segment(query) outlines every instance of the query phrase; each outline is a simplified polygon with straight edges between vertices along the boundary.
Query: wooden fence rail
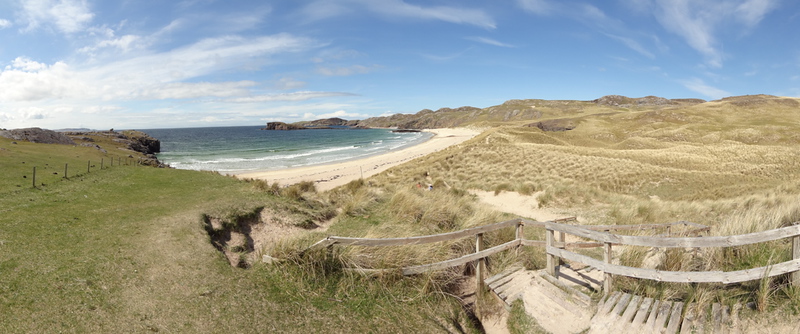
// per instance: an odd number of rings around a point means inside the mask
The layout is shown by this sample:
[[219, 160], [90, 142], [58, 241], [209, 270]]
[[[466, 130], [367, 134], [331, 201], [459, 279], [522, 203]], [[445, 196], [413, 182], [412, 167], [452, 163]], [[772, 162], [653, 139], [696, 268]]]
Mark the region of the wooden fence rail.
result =
[[[433, 235], [398, 238], [358, 238], [330, 236], [314, 244], [304, 251], [338, 245], [374, 247], [415, 245], [446, 241], [472, 236], [476, 238], [475, 252], [457, 258], [439, 262], [394, 269], [357, 269], [363, 272], [371, 272], [400, 269], [404, 275], [414, 275], [475, 262], [478, 291], [483, 285], [485, 258], [503, 251], [521, 246], [546, 246], [548, 257], [548, 270], [555, 267], [557, 261], [556, 257], [585, 263], [605, 271], [609, 276], [626, 272], [623, 268], [567, 251], [566, 249], [577, 248], [606, 247], [609, 255], [611, 245], [629, 241], [627, 237], [600, 231], [642, 230], [665, 229], [667, 236], [672, 235], [671, 230], [677, 226], [683, 226], [686, 230], [679, 235], [694, 234], [709, 231], [709, 226], [683, 221], [665, 224], [575, 226], [567, 223], [576, 222], [575, 216], [546, 222], [539, 222], [520, 218], [483, 226], [452, 232]], [[483, 250], [483, 234], [509, 227], [515, 227], [516, 231], [514, 240]], [[524, 239], [523, 227], [528, 226], [545, 228], [547, 233], [547, 241]], [[565, 242], [565, 233], [591, 238], [593, 237], [600, 242]], [[666, 272], [651, 273], [647, 272], [637, 273], [643, 278], [660, 277]], [[559, 232], [558, 241], [555, 236], [555, 231]], [[790, 266], [785, 270], [790, 270], [795, 267]], [[554, 268], [550, 274], [556, 275]], [[660, 241], [664, 238], [654, 238]], [[681, 240], [688, 238], [674, 238]], [[666, 275], [671, 278], [673, 274]]]
[[[544, 222], [547, 233], [547, 245], [545, 250], [548, 258], [547, 271], [553, 275], [558, 275], [555, 266], [556, 261], [563, 259], [578, 262], [597, 268], [605, 273], [604, 288], [607, 294], [611, 291], [612, 275], [618, 275], [667, 282], [690, 283], [698, 282], [730, 284], [770, 277], [791, 273], [791, 285], [800, 286], [800, 226], [796, 223], [791, 226], [760, 232], [730, 236], [665, 238], [641, 236], [626, 236], [597, 231], [578, 226]], [[730, 272], [714, 271], [687, 272], [681, 271], [663, 271], [611, 264], [611, 253], [612, 245], [621, 245], [672, 248], [732, 247], [780, 240], [785, 238], [792, 238], [792, 260], [760, 267]], [[604, 257], [602, 261], [566, 250], [564, 246], [554, 241], [552, 237], [555, 231], [598, 241], [604, 244]]]

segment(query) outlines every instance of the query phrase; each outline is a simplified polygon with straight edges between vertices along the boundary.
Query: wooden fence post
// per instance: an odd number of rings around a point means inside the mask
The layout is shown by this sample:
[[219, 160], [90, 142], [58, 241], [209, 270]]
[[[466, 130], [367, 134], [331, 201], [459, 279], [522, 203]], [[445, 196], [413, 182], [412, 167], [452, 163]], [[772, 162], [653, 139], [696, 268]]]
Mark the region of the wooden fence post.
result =
[[[547, 273], [552, 276], [557, 277], [556, 269], [555, 268], [556, 264], [556, 260], [554, 255], [553, 255], [546, 251], [546, 260], [547, 258], [546, 267]], [[546, 243], [547, 247], [554, 247], [554, 232], [551, 228], [547, 228], [546, 233]]]
[[90, 172], [91, 162], [89, 159], [87, 162], [87, 175]]
[[36, 168], [34, 165], [33, 170], [33, 175], [32, 180], [33, 178], [32, 185], [35, 189], [36, 185]]
[[[516, 228], [515, 239], [520, 241], [524, 239], [524, 222], [520, 221], [517, 224]], [[521, 243], [520, 245], [516, 247], [515, 251], [516, 255], [519, 255], [519, 251], [522, 247]]]
[[[565, 234], [565, 232], [559, 231], [558, 241], [564, 246], [558, 248], [565, 249], [566, 249]], [[563, 259], [559, 258], [558, 262], [557, 263], [558, 266], [565, 264], [564, 263]]]
[[[792, 260], [796, 260], [800, 259], [800, 235], [797, 235], [792, 238]], [[790, 280], [791, 285], [795, 287], [800, 287], [800, 271], [796, 271], [791, 273]]]
[[[604, 293], [606, 296], [610, 294], [612, 287], [612, 275], [607, 272], [604, 275], [604, 281], [603, 285]], [[611, 263], [612, 255], [612, 244], [607, 241], [604, 245], [604, 251], [603, 253], [604, 261], [607, 265]]]
[[65, 163], [65, 167], [64, 176], [65, 179], [68, 179], [68, 163]]
[[101, 165], [100, 169], [103, 169], [104, 165], [104, 158], [101, 158]]
[[[481, 296], [483, 289], [484, 282], [483, 278], [483, 274], [485, 269], [485, 258], [479, 258], [476, 263], [476, 296]], [[476, 253], [482, 251], [483, 237], [483, 233], [477, 233], [476, 236]]]

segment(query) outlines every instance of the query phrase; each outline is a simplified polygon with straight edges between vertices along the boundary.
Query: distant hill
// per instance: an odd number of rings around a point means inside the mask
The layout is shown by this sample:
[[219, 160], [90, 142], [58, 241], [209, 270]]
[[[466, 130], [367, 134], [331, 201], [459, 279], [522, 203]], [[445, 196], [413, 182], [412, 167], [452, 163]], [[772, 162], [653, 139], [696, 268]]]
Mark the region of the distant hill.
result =
[[397, 114], [389, 116], [370, 118], [356, 122], [361, 127], [386, 127], [406, 129], [421, 129], [451, 127], [456, 127], [468, 125], [494, 125], [499, 123], [518, 122], [522, 125], [532, 124], [542, 120], [584, 116], [598, 113], [621, 112], [627, 109], [656, 108], [665, 108], [686, 106], [707, 102], [700, 99], [669, 99], [653, 96], [638, 98], [633, 98], [617, 95], [609, 95], [590, 101], [564, 100], [543, 100], [539, 99], [509, 100], [500, 105], [484, 108], [479, 108], [467, 106], [453, 109], [449, 108], [442, 108], [435, 111], [428, 109], [421, 110], [415, 114]]
[[469, 126], [467, 125], [482, 126], [513, 125], [537, 127], [545, 131], [563, 131], [572, 129], [584, 118], [593, 115], [626, 113], [636, 111], [668, 111], [703, 105], [712, 106], [723, 104], [733, 107], [754, 107], [771, 104], [776, 104], [787, 107], [800, 107], [800, 102], [796, 99], [761, 94], [729, 97], [713, 101], [692, 98], [682, 99], [670, 99], [654, 96], [635, 98], [618, 95], [607, 95], [591, 101], [565, 100], [519, 99], [508, 100], [502, 104], [485, 108], [466, 106], [455, 108], [443, 108], [436, 110], [424, 109], [414, 114], [397, 114], [360, 120], [347, 120], [339, 118], [330, 118], [289, 124], [293, 128], [324, 128], [334, 126], [342, 126], [370, 128], [426, 129]]

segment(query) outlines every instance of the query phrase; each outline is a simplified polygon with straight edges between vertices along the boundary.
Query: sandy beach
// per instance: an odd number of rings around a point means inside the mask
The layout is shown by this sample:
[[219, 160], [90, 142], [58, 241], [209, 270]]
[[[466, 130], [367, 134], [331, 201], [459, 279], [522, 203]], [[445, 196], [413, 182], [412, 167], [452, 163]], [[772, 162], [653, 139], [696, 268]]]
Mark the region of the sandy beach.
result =
[[282, 185], [289, 185], [305, 181], [314, 181], [318, 191], [326, 191], [362, 177], [366, 178], [386, 170], [392, 167], [466, 141], [478, 135], [481, 131], [465, 128], [447, 128], [439, 129], [424, 130], [435, 134], [432, 138], [422, 143], [403, 149], [361, 159], [337, 163], [268, 171], [259, 171], [234, 174], [238, 178], [262, 179], [271, 183], [276, 182]]

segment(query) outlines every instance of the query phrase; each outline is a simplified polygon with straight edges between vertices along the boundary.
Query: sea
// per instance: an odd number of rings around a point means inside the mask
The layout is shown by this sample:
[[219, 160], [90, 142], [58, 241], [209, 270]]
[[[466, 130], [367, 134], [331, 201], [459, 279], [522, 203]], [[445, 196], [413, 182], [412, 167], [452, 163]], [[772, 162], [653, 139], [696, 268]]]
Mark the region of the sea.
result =
[[344, 127], [329, 129], [314, 129], [283, 131], [275, 130], [259, 130], [264, 126], [239, 126], [234, 127], [177, 128], [171, 129], [148, 129], [140, 130], [161, 141], [161, 152], [156, 154], [159, 160], [177, 169], [215, 171], [225, 174], [236, 174], [254, 171], [274, 170], [305, 166], [327, 164], [359, 159], [398, 150], [421, 143], [431, 138], [433, 134], [426, 132], [415, 132], [403, 133], [393, 132], [389, 129], [359, 129]]

